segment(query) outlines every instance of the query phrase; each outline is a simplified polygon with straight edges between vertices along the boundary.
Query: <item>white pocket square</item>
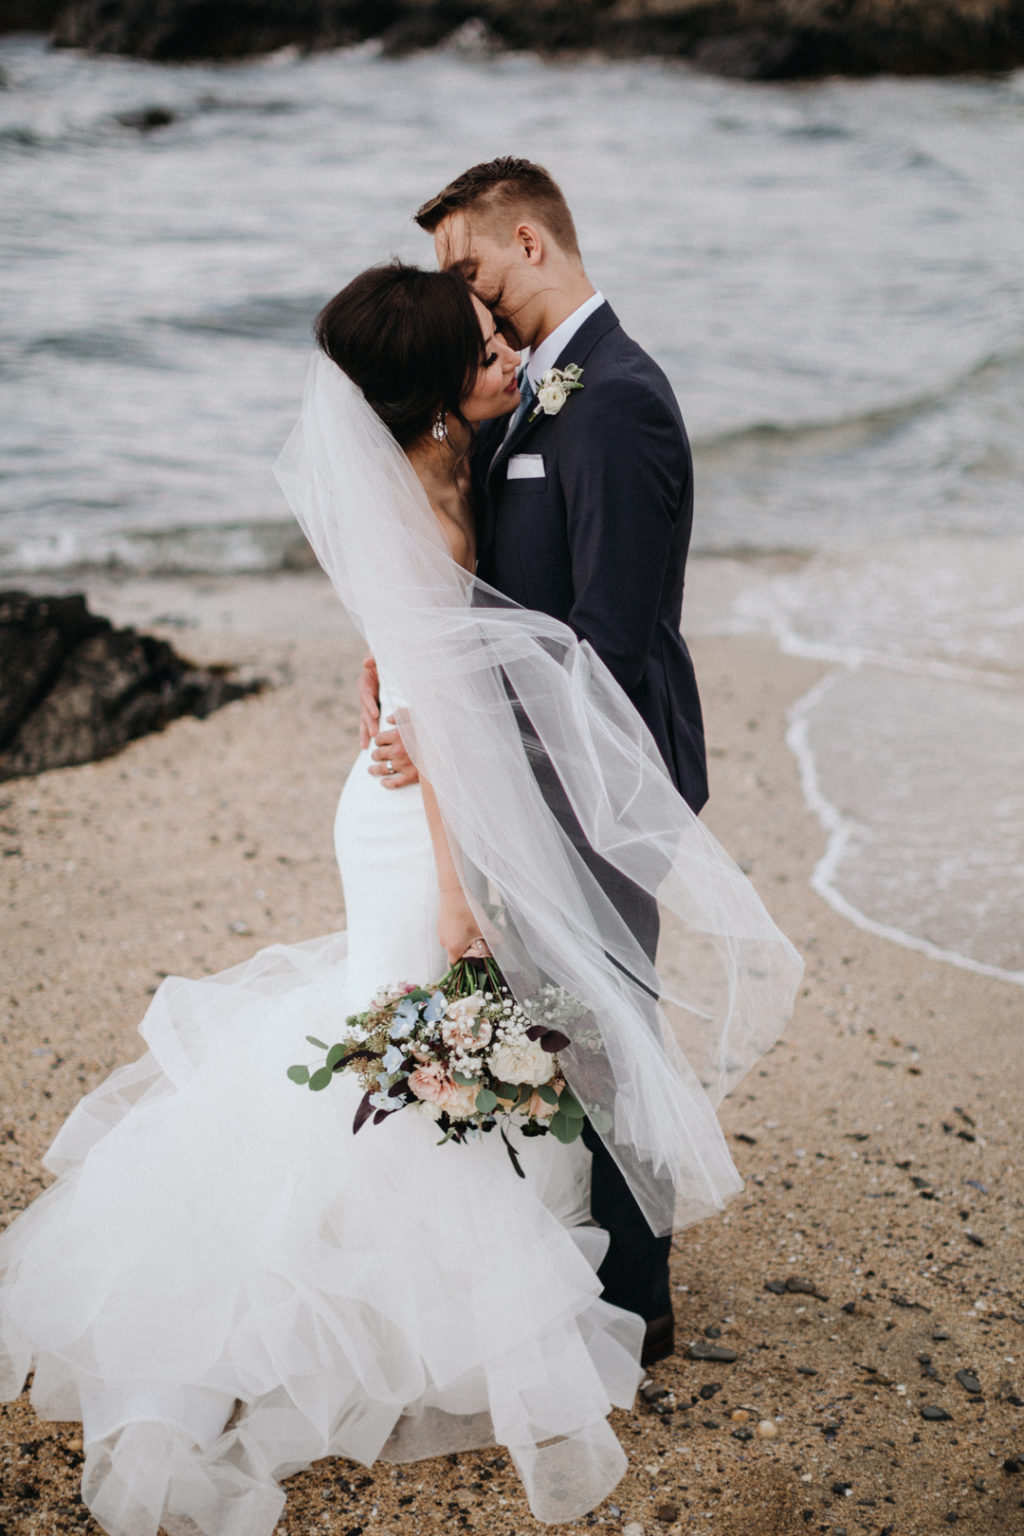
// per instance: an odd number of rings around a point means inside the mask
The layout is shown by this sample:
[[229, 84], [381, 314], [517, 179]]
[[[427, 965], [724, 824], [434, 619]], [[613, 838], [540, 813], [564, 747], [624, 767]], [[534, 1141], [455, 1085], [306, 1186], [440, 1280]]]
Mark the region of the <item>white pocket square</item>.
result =
[[513, 456], [509, 459], [507, 471], [507, 479], [545, 478], [543, 456], [539, 454], [519, 454]]

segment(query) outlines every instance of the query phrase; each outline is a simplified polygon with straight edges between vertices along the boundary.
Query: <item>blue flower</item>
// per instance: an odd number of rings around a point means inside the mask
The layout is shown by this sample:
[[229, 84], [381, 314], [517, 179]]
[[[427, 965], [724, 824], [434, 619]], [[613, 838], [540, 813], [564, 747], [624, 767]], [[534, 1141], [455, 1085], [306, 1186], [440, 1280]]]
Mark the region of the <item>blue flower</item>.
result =
[[389, 1097], [385, 1092], [379, 1092], [371, 1095], [370, 1102], [376, 1110], [384, 1110], [389, 1112], [403, 1107], [402, 1101], [394, 1098]]
[[408, 1038], [413, 1032], [419, 1020], [419, 1004], [406, 997], [396, 1008], [389, 1034], [391, 1040], [399, 1040]]
[[386, 1073], [393, 1074], [398, 1071], [406, 1055], [396, 1044], [391, 1044], [387, 1048], [382, 1058], [382, 1065]]
[[424, 1020], [429, 1023], [436, 1023], [445, 1016], [447, 1001], [443, 993], [437, 989], [424, 1008], [423, 1015]]

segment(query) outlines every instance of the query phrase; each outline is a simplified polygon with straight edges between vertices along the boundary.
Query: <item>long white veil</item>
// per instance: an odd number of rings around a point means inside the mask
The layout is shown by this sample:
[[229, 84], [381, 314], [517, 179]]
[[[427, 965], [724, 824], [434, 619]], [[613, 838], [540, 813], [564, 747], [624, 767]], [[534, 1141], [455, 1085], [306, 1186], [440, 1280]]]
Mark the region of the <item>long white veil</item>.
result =
[[[351, 380], [319, 353], [310, 364], [302, 414], [274, 470], [303, 530], [342, 601], [407, 710], [402, 717], [403, 742], [434, 789], [471, 902], [505, 975], [522, 1001], [550, 982], [582, 1002], [562, 1058], [568, 1079], [616, 1159], [655, 1232], [663, 1233], [708, 1215], [740, 1187], [713, 1107], [777, 1037], [790, 1013], [803, 962], [769, 917], [752, 887], [676, 792], [646, 727], [599, 658], [562, 623], [515, 605], [456, 565], [409, 461]], [[655, 968], [606, 889], [615, 884], [657, 899], [662, 911], [661, 957], [671, 950], [672, 986]]]

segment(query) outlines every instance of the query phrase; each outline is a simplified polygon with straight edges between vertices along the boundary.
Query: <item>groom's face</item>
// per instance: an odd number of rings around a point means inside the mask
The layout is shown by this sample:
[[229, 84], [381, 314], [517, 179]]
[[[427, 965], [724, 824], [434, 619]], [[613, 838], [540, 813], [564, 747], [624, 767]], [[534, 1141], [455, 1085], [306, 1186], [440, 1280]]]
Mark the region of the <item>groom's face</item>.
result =
[[482, 228], [474, 227], [470, 216], [461, 211], [448, 215], [433, 234], [438, 265], [444, 270], [458, 264], [475, 292], [486, 307], [501, 320], [506, 322], [504, 329], [511, 332], [510, 341], [515, 345], [526, 342], [516, 331], [516, 318], [532, 296], [532, 269], [524, 259], [521, 245], [514, 239], [505, 244]]

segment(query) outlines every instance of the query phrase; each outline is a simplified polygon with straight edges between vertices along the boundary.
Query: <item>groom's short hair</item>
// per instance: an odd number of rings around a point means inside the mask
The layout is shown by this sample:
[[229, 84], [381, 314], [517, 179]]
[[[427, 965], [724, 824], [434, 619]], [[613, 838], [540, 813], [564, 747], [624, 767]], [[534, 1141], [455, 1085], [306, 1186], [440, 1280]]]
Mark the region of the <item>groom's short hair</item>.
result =
[[455, 212], [471, 213], [498, 238], [507, 240], [516, 224], [531, 217], [544, 226], [565, 254], [579, 256], [579, 245], [574, 222], [564, 195], [547, 170], [527, 160], [510, 157], [501, 157], [479, 164], [464, 172], [418, 210], [414, 222], [431, 235], [446, 217]]

